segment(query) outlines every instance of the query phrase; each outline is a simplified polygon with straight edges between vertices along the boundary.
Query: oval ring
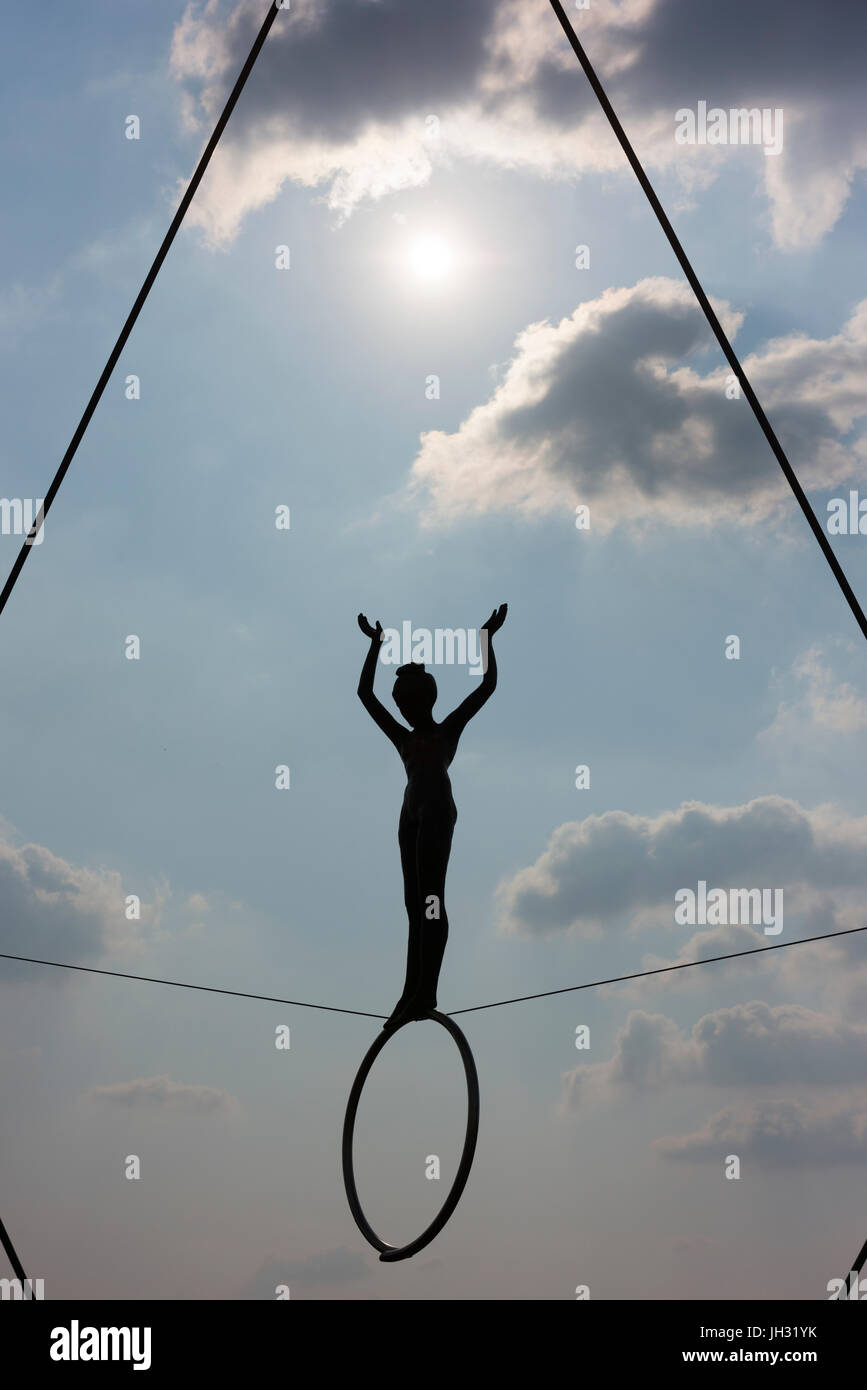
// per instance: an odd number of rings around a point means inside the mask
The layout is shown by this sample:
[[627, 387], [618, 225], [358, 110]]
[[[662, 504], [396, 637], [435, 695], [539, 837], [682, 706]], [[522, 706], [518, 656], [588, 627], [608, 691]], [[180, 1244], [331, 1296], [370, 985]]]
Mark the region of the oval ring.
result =
[[380, 1252], [380, 1261], [393, 1262], [412, 1256], [430, 1243], [443, 1228], [454, 1211], [465, 1187], [473, 1162], [479, 1126], [479, 1092], [477, 1072], [473, 1056], [465, 1035], [449, 1016], [434, 1010], [424, 1016], [434, 1020], [448, 1031], [458, 1047], [466, 1077], [468, 1097], [467, 1124], [462, 1154], [451, 1190], [437, 1216], [421, 1234], [406, 1245], [399, 1247], [389, 1245], [380, 1238], [366, 1219], [359, 1200], [354, 1177], [352, 1152], [356, 1113], [364, 1084], [375, 1060], [387, 1042], [405, 1023], [388, 1032], [380, 1032], [363, 1059], [350, 1092], [344, 1123], [342, 1141], [342, 1161], [344, 1184], [350, 1209], [357, 1225], [367, 1241]]

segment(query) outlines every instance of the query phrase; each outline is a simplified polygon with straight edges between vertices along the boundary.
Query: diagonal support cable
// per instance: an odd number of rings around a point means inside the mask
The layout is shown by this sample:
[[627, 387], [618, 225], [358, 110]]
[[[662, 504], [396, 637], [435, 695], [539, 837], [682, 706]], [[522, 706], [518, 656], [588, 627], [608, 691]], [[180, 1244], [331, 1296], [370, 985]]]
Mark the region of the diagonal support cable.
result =
[[32, 1288], [9, 1235], [1, 1219], [0, 1221], [0, 1240], [15, 1274], [23, 1289], [30, 1290], [30, 1296], [32, 1299]]
[[558, 0], [551, 0], [552, 7], [620, 145], [641, 186], [726, 358], [813, 533], [863, 635], [867, 639], [867, 619], [820, 523], [779, 441], [659, 200], [620, 122], [584, 49]]
[[[204, 175], [213, 154], [262, 48], [281, 5], [275, 0], [271, 0], [269, 10], [199, 162], [102, 372], [25, 540], [0, 595], [0, 614], [4, 610], [46, 516], [56, 496], [129, 337]], [[8, 1233], [0, 1220], [0, 1241], [22, 1286], [31, 1288]]]
[[262, 48], [280, 7], [277, 0], [271, 0], [268, 13], [179, 205], [167, 232], [124, 324], [53, 479], [45, 495], [43, 503], [27, 535], [0, 595], [0, 614], [4, 610], [47, 514], [70, 466], [117, 363], [207, 168], [213, 154]]

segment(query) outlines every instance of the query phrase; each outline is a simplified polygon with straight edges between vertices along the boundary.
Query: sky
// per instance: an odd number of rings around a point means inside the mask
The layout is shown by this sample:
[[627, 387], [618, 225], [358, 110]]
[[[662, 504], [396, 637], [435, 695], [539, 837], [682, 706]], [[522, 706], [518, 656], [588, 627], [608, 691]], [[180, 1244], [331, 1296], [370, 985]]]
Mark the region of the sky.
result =
[[[406, 933], [397, 834], [404, 770], [355, 696], [365, 649], [357, 612], [392, 628], [476, 630], [505, 601], [497, 693], [466, 731], [451, 771], [458, 816], [447, 890], [450, 933], [438, 998], [446, 1011], [865, 925], [867, 668], [860, 631], [709, 329], [547, 2], [295, 0], [276, 23], [0, 622], [4, 767], [0, 805], [0, 934], [3, 952], [386, 1015], [401, 991]], [[0, 961], [0, 1212], [27, 1270], [55, 1298], [413, 1300], [686, 1299], [821, 1299], [861, 1246], [867, 1137], [867, 939], [857, 936], [464, 1015], [482, 1089], [478, 1155], [456, 1215], [414, 1260], [383, 1266], [354, 1225], [342, 1188], [339, 1140], [348, 1092], [377, 1020]], [[867, 453], [863, 11], [851, 3], [597, 0], [568, 12], [824, 527], [855, 492], [855, 533], [828, 535], [860, 602], [867, 602], [866, 538], [856, 528]], [[264, 0], [154, 0], [146, 6], [87, 0], [76, 6], [3, 7], [1, 326], [2, 498], [42, 498], [265, 13]], [[462, 1145], [466, 1097], [457, 1051], [442, 1029], [420, 1022], [391, 1039], [366, 1085], [355, 1138], [358, 1186], [371, 1223], [394, 1245], [417, 1235], [442, 1203]], [[759, 887], [784, 905], [775, 923], [677, 920], [677, 895], [702, 883], [727, 895]], [[675, 138], [701, 110], [759, 109], [782, 144]], [[434, 665], [442, 718], [477, 682], [464, 665]], [[0, 561], [8, 573], [22, 537], [1, 534]], [[388, 705], [392, 669], [379, 665], [376, 692]]]

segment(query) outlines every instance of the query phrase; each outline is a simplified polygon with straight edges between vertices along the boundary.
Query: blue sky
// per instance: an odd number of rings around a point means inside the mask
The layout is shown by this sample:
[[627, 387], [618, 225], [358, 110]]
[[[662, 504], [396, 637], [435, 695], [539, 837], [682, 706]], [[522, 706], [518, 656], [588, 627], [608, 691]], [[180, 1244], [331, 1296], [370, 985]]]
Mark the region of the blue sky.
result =
[[[355, 38], [353, 73], [334, 67], [333, 7], [300, 3], [281, 16], [3, 617], [5, 765], [0, 871], [4, 951], [388, 1013], [401, 987], [405, 932], [396, 833], [403, 769], [354, 695], [366, 646], [354, 622], [359, 609], [391, 626], [476, 628], [504, 600], [497, 694], [467, 731], [451, 773], [459, 815], [447, 889], [451, 934], [438, 997], [446, 1010], [768, 942], [759, 927], [676, 928], [673, 895], [683, 885], [783, 888], [786, 938], [857, 926], [864, 883], [866, 678], [860, 634], [744, 402], [725, 401], [723, 363], [635, 180], [597, 118], [549, 8], [479, 4], [423, 16], [415, 5], [345, 5]], [[338, 1142], [348, 1087], [377, 1025], [371, 1021], [40, 969], [2, 968], [3, 1219], [49, 1297], [269, 1298], [283, 1281], [297, 1298], [570, 1298], [585, 1283], [593, 1298], [818, 1297], [864, 1238], [853, 1224], [867, 1151], [867, 950], [857, 937], [647, 984], [540, 1000], [465, 1018], [482, 1085], [481, 1144], [467, 1191], [446, 1233], [412, 1263], [381, 1267], [356, 1231], [342, 1195]], [[706, 5], [698, 27], [678, 0], [595, 8], [585, 40], [709, 294], [742, 318], [734, 341], [822, 519], [829, 499], [863, 485], [863, 108], [847, 57], [864, 37], [849, 7], [789, 6], [784, 50], [772, 3], [740, 72], [727, 42], [747, 9]], [[2, 21], [9, 62], [2, 102], [3, 240], [3, 496], [42, 496], [259, 23], [262, 4], [88, 4], [11, 13]], [[464, 1105], [457, 1059], [430, 1026], [404, 1030], [379, 1060], [358, 1123], [359, 1178], [375, 1223], [398, 1241], [426, 1225], [446, 1185], [423, 1179], [427, 1154], [456, 1162]], [[785, 152], [675, 146], [674, 111], [701, 101], [785, 109]], [[449, 247], [455, 270], [432, 284], [408, 270], [407, 253], [433, 233]], [[833, 540], [861, 602], [867, 594], [863, 535]], [[464, 669], [437, 669], [442, 716], [472, 685]], [[124, 920], [125, 895], [141, 896], [142, 921]], [[421, 135], [431, 112], [442, 124], [435, 149]], [[142, 1179], [124, 1178], [125, 1155], [141, 1156]], [[274, 529], [276, 506], [291, 507], [291, 531]], [[286, 763], [292, 789], [275, 791], [274, 767]], [[141, 140], [123, 138], [128, 114], [140, 115]], [[723, 1176], [728, 1153], [742, 1157], [739, 1181]], [[286, 1022], [293, 1046], [276, 1051], [273, 1030]], [[575, 789], [576, 764], [590, 764], [591, 788]], [[124, 659], [127, 635], [141, 637], [141, 660]], [[573, 526], [580, 502], [591, 505], [590, 531]], [[740, 661], [724, 659], [727, 635], [740, 635]], [[590, 1051], [575, 1051], [577, 1025], [590, 1025]], [[141, 378], [141, 400], [123, 397], [129, 373]], [[575, 245], [590, 246], [590, 269], [575, 269]], [[20, 542], [0, 536], [6, 570]]]

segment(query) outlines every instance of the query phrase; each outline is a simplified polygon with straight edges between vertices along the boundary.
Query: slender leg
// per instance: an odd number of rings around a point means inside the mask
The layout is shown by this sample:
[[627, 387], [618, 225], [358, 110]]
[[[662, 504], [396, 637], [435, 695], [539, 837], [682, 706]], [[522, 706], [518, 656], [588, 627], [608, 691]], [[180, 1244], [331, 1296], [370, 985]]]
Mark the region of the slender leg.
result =
[[437, 805], [425, 810], [420, 819], [417, 841], [417, 876], [419, 907], [421, 923], [421, 956], [418, 989], [415, 1000], [416, 1013], [423, 1015], [436, 1007], [438, 980], [448, 935], [448, 920], [444, 897], [446, 876], [456, 815], [453, 806]]
[[406, 809], [402, 807], [399, 825], [399, 843], [404, 883], [404, 896], [408, 922], [407, 964], [403, 992], [385, 1026], [387, 1028], [402, 1020], [409, 1004], [418, 992], [421, 961], [423, 915], [418, 893], [417, 844], [419, 829], [418, 822], [407, 814]]

